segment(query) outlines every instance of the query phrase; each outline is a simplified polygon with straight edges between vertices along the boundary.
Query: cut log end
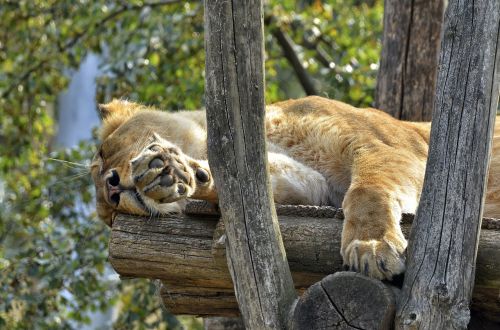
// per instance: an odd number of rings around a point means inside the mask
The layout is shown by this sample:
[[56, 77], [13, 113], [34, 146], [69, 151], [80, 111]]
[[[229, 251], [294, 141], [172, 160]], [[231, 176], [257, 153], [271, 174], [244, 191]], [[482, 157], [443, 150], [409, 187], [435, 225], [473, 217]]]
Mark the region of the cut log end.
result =
[[311, 286], [302, 296], [299, 300], [293, 313], [292, 329], [386, 329], [391, 328], [396, 308], [395, 289], [381, 282], [353, 272], [338, 272], [325, 278]]

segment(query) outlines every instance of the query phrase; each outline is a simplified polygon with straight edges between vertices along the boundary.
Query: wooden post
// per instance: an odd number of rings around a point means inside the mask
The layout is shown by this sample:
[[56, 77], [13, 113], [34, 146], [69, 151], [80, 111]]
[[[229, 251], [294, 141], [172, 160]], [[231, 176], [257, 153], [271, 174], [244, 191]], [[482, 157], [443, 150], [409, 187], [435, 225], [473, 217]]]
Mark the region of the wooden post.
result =
[[430, 121], [432, 116], [439, 49], [440, 35], [444, 4], [444, 0], [415, 1], [385, 0], [384, 9], [384, 23], [383, 42], [376, 91], [376, 107], [382, 109], [398, 119], [417, 121]]
[[396, 318], [396, 327], [406, 329], [466, 329], [470, 317], [469, 306], [474, 282], [476, 255], [478, 244], [493, 130], [498, 102], [498, 68], [500, 56], [497, 56], [500, 24], [500, 2], [496, 0], [450, 0], [445, 19], [436, 96], [434, 120], [432, 124], [429, 154], [423, 190], [414, 226], [409, 239], [409, 261], [403, 288], [403, 295]]
[[247, 329], [276, 329], [285, 328], [289, 312], [296, 296], [277, 221], [269, 182], [264, 127], [265, 105], [264, 94], [263, 41], [263, 24], [262, 5], [260, 0], [213, 0], [205, 2], [206, 91], [207, 124], [208, 128], [208, 156], [219, 197], [219, 204], [226, 227], [227, 237], [228, 262], [240, 309]]

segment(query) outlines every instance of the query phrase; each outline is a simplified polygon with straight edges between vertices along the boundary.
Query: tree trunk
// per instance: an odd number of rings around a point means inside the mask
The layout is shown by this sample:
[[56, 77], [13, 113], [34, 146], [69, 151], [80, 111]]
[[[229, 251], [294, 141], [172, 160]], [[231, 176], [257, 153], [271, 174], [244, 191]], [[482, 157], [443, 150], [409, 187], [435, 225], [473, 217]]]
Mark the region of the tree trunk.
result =
[[265, 104], [264, 99], [263, 26], [262, 5], [260, 0], [243, 1], [239, 0], [223, 1], [205, 1], [206, 88], [206, 98], [208, 137], [208, 158], [219, 196], [219, 204], [227, 231], [228, 263], [245, 326], [250, 329], [277, 329], [285, 327], [290, 309], [296, 297], [275, 213], [269, 181], [264, 129]]
[[472, 294], [476, 266], [476, 253], [478, 245], [493, 131], [498, 100], [498, 71], [499, 59], [497, 55], [500, 24], [500, 2], [496, 0], [451, 0], [446, 14], [436, 95], [435, 114], [431, 131], [430, 146], [423, 190], [416, 218], [416, 224], [412, 230], [409, 242], [408, 266], [403, 287], [403, 294], [396, 320], [396, 328], [413, 329], [466, 329], [470, 318], [469, 304]]
[[[205, 316], [233, 316], [239, 314], [232, 283], [226, 261], [224, 232], [222, 222], [217, 226], [218, 216], [213, 212], [201, 212], [205, 216], [172, 216], [168, 218], [150, 219], [146, 217], [119, 215], [114, 221], [109, 246], [110, 262], [122, 278], [131, 277], [157, 278], [163, 280], [161, 295], [166, 306], [174, 314], [191, 314]], [[292, 212], [294, 207], [278, 207], [279, 223], [295, 286], [299, 293], [304, 292], [307, 288], [325, 277], [342, 269], [342, 260], [339, 252], [343, 215], [341, 211], [333, 211], [329, 208], [306, 208], [305, 212]], [[472, 308], [482, 315], [500, 323], [500, 220], [484, 219], [476, 265], [477, 271]], [[403, 230], [406, 235], [410, 229], [412, 218], [406, 214], [403, 218]]]
[[417, 1], [385, 0], [384, 15], [384, 26], [382, 50], [376, 90], [376, 107], [385, 111], [399, 119], [415, 121], [430, 121], [432, 116], [439, 49], [439, 45], [444, 4], [444, 0]]

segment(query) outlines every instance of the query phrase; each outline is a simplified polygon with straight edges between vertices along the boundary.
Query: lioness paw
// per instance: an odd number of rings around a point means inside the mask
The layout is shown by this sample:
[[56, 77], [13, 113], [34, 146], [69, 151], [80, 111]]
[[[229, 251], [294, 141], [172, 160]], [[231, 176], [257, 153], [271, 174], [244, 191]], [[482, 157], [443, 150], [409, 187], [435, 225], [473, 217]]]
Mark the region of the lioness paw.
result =
[[140, 155], [135, 158], [131, 161], [132, 175], [134, 183], [139, 191], [146, 196], [161, 203], [168, 203], [189, 197], [194, 189], [193, 177], [195, 174], [184, 154], [176, 146], [160, 142], [153, 143], [145, 148]]
[[351, 270], [362, 273], [368, 276], [382, 280], [386, 279], [391, 280], [393, 276], [404, 272], [405, 268], [405, 263], [404, 252], [406, 245], [406, 241], [402, 242], [391, 242], [387, 239], [379, 240], [364, 240], [354, 239], [341, 249], [345, 267]]

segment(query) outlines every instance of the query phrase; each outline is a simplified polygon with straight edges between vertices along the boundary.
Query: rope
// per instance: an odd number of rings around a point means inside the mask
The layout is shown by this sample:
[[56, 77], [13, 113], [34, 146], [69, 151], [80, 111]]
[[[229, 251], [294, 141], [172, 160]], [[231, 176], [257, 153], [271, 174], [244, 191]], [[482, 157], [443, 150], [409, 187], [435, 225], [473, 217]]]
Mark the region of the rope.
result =
[[[308, 217], [321, 218], [333, 218], [343, 220], [344, 217], [342, 209], [329, 206], [296, 205], [283, 205], [277, 204], [275, 205], [277, 216], [284, 216]], [[220, 216], [220, 211], [217, 205], [203, 201], [191, 201], [186, 205], [185, 214], [193, 216]], [[488, 218], [483, 218], [481, 228], [486, 229], [500, 231], [500, 219]], [[401, 223], [413, 223], [414, 215], [405, 213], [402, 216]]]

